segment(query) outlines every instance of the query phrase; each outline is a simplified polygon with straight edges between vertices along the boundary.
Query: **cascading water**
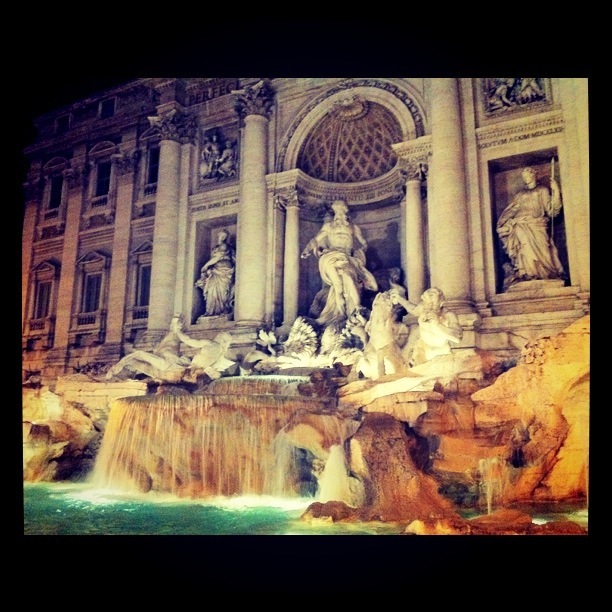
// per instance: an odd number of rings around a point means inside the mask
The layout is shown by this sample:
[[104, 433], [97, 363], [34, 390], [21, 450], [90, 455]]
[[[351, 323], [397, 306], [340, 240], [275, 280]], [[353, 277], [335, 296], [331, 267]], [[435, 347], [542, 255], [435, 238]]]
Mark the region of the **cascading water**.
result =
[[297, 412], [329, 411], [329, 399], [300, 395], [299, 386], [310, 381], [307, 377], [262, 377], [235, 377], [213, 381], [205, 394], [158, 395], [118, 399], [114, 402], [92, 477], [93, 484], [101, 488], [128, 491], [160, 491], [183, 497], [199, 498], [216, 496], [255, 495], [296, 496], [300, 494], [299, 471], [295, 446], [283, 429]]
[[350, 476], [344, 449], [341, 444], [336, 444], [330, 447], [329, 455], [324, 468], [318, 480], [319, 486], [317, 496], [317, 500], [324, 503], [328, 501], [341, 501], [350, 506], [355, 507], [359, 506], [362, 500], [363, 494], [359, 486], [360, 484], [358, 480]]
[[503, 460], [498, 457], [492, 457], [488, 458], [481, 458], [479, 461], [479, 471], [481, 479], [481, 484], [484, 489], [484, 493], [487, 509], [487, 514], [491, 514], [494, 502], [498, 499], [502, 498], [506, 481], [506, 471]]

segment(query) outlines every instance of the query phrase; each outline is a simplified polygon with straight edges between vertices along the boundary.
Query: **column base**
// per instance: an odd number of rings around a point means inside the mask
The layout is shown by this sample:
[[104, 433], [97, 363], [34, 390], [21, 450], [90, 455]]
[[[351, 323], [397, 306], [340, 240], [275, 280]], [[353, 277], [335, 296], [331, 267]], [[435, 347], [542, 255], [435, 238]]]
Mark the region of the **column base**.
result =
[[447, 309], [453, 311], [456, 315], [463, 314], [469, 314], [476, 313], [476, 309], [474, 304], [471, 300], [465, 299], [449, 299], [447, 298], [444, 305]]
[[168, 331], [166, 328], [165, 330], [148, 330], [143, 333], [141, 341], [138, 346], [138, 348], [146, 349], [146, 347], [150, 346], [152, 347], [158, 344], [164, 337]]

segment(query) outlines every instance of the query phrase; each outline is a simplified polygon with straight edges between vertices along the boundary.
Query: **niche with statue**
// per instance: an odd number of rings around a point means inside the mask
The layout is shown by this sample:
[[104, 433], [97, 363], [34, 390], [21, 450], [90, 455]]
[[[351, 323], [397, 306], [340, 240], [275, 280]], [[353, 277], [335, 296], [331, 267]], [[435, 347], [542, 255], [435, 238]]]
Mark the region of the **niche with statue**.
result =
[[496, 268], [496, 292], [502, 293], [516, 287], [518, 283], [536, 280], [553, 280], [567, 284], [569, 277], [569, 269], [564, 214], [564, 196], [560, 179], [558, 156], [554, 148], [538, 152], [513, 156], [488, 162], [492, 194], [492, 228]]
[[234, 219], [224, 217], [208, 224], [199, 223], [196, 233], [196, 268], [194, 272], [194, 285], [193, 322], [208, 324], [212, 320], [225, 319], [230, 321], [233, 317], [235, 285], [236, 249], [235, 241], [236, 229], [236, 223]]

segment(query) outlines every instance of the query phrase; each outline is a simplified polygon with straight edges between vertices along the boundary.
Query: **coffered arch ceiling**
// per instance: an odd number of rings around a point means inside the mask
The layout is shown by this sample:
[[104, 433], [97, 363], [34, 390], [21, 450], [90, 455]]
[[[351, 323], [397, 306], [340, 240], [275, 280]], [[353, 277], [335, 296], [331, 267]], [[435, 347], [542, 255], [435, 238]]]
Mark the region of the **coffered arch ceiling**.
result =
[[425, 135], [426, 129], [422, 102], [417, 91], [410, 88], [410, 84], [374, 79], [354, 79], [339, 82], [306, 103], [286, 128], [276, 160], [277, 177], [286, 172], [299, 171], [295, 179], [301, 204], [306, 205], [301, 214], [305, 215], [310, 207], [320, 208], [321, 203], [342, 197], [351, 206], [397, 204], [401, 199], [405, 181], [400, 174], [396, 153], [392, 145], [413, 140]]
[[[422, 102], [417, 92], [404, 83], [402, 87], [393, 82], [375, 79], [350, 79], [339, 83], [309, 101], [295, 116], [287, 127], [276, 159], [275, 172], [282, 172], [298, 168], [313, 178], [333, 182], [344, 181], [348, 183], [366, 180], [366, 176], [376, 175], [384, 169], [388, 171], [395, 163], [394, 153], [389, 145], [414, 139], [425, 135], [426, 129]], [[370, 156], [368, 147], [364, 139], [376, 147], [371, 150], [376, 153], [381, 145], [384, 150], [366, 163], [364, 156]], [[352, 152], [347, 144], [342, 142], [345, 137], [350, 140]], [[358, 173], [354, 167], [362, 168]]]
[[297, 157], [297, 167], [309, 176], [323, 181], [337, 183], [355, 183], [375, 179], [392, 170], [397, 161], [391, 145], [402, 141], [402, 132], [400, 124], [391, 111], [379, 103], [366, 100], [362, 96], [354, 95], [338, 101], [324, 116], [319, 119], [303, 142]]

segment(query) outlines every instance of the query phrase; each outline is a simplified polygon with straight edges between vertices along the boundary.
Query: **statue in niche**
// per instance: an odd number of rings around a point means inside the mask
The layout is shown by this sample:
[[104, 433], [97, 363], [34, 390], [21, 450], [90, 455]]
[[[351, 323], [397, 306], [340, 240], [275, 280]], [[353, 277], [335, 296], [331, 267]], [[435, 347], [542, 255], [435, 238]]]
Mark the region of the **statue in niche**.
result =
[[553, 238], [552, 223], [549, 231], [549, 221], [559, 214], [562, 206], [559, 186], [554, 177], [554, 158], [551, 165], [550, 191], [546, 186], [537, 184], [537, 171], [531, 167], [527, 167], [522, 170], [524, 186], [513, 198], [501, 215], [496, 225], [497, 233], [510, 260], [510, 266], [505, 266], [505, 276], [504, 287], [508, 287], [518, 281], [538, 279], [560, 279], [564, 273]]
[[398, 291], [389, 291], [389, 298], [392, 304], [400, 304], [408, 313], [417, 317], [418, 327], [410, 333], [407, 344], [402, 351], [404, 358], [410, 367], [414, 367], [441, 355], [451, 354], [451, 343], [459, 343], [464, 334], [456, 314], [445, 307], [445, 298], [443, 293], [438, 287], [432, 287], [423, 292], [419, 303], [415, 304], [406, 299]]
[[[316, 320], [321, 314], [326, 304], [330, 286], [322, 281], [321, 287], [314, 297], [309, 309], [308, 317]], [[334, 216], [331, 210], [327, 210], [324, 215], [323, 224], [329, 223], [333, 220]]]
[[313, 254], [319, 258], [319, 271], [323, 282], [328, 288], [325, 305], [316, 321], [321, 324], [337, 323], [345, 321], [361, 304], [361, 296], [363, 289], [376, 291], [378, 286], [373, 274], [365, 268], [367, 243], [359, 227], [350, 221], [348, 215], [348, 207], [343, 200], [337, 200], [332, 203], [333, 218], [325, 221], [318, 233], [306, 246], [301, 254], [301, 258], [306, 258]]
[[[195, 382], [198, 376], [205, 373], [212, 379], [219, 378], [224, 370], [235, 364], [225, 357], [231, 341], [231, 336], [225, 332], [218, 334], [214, 340], [192, 338], [183, 331], [184, 320], [180, 314], [175, 314], [171, 320], [168, 332], [152, 352], [138, 350], [125, 356], [106, 373], [106, 380], [133, 376], [137, 374], [143, 374], [153, 379], [168, 383]], [[181, 354], [180, 350], [183, 343], [198, 350], [192, 358]]]
[[202, 289], [205, 305], [205, 311], [204, 316], [213, 316], [230, 313], [233, 311], [234, 292], [235, 252], [230, 243], [230, 236], [228, 231], [224, 229], [218, 232], [218, 244], [212, 249], [210, 259], [202, 266], [199, 278], [194, 285]]
[[390, 290], [395, 292], [399, 292], [402, 296], [406, 296], [406, 290], [401, 284], [401, 268], [397, 267], [393, 267], [388, 269], [388, 274]]

